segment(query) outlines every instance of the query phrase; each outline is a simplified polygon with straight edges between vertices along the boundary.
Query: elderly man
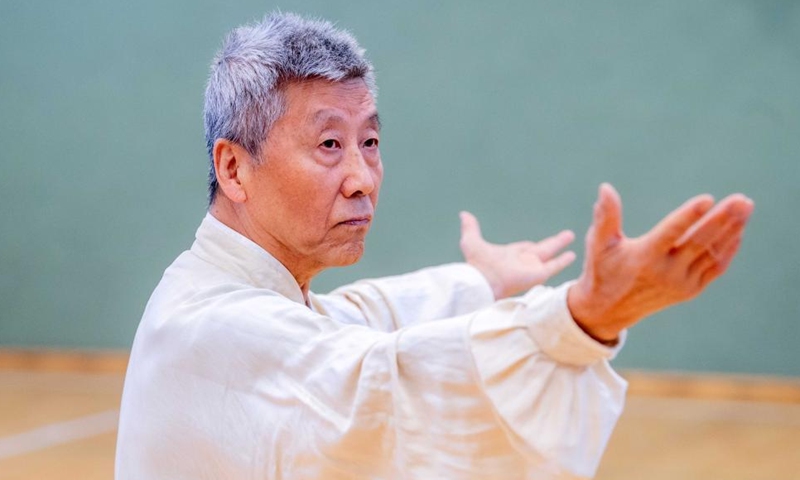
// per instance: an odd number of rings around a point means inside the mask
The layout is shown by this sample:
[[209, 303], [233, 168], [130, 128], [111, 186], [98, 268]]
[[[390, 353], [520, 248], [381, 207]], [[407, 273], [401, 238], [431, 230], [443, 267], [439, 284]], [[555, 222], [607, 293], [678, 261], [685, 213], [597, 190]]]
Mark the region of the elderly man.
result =
[[196, 242], [168, 268], [147, 306], [133, 345], [121, 410], [116, 473], [119, 479], [380, 479], [591, 478], [623, 405], [626, 384], [607, 364], [624, 342], [624, 329], [652, 312], [695, 296], [726, 269], [737, 250], [753, 202], [738, 194], [717, 202], [705, 194], [687, 201], [641, 238], [626, 238], [621, 229], [621, 200], [610, 185], [602, 185], [586, 241], [586, 263], [579, 279], [556, 288], [537, 286], [575, 259], [571, 252], [558, 254], [573, 238], [567, 231], [540, 242], [493, 245], [483, 241], [475, 217], [462, 213], [462, 249], [467, 263], [432, 268], [402, 276], [360, 282], [321, 296], [310, 292], [311, 279], [325, 268], [352, 264], [360, 258], [375, 210], [383, 173], [379, 148], [381, 126], [375, 104], [373, 69], [352, 37], [324, 22], [311, 22], [289, 14], [273, 14], [260, 23], [234, 30], [214, 62], [206, 93], [205, 126], [211, 163], [209, 211], [196, 233]]

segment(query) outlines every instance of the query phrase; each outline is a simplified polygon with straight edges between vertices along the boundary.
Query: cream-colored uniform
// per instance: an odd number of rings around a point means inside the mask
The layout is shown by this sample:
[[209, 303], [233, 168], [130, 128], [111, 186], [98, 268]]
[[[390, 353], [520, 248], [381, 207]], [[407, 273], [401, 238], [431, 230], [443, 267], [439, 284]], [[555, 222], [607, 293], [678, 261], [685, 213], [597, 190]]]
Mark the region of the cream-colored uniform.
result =
[[617, 352], [588, 338], [569, 316], [565, 298], [567, 285], [557, 288], [537, 287], [521, 297], [495, 302], [487, 282], [476, 269], [462, 263], [426, 269], [408, 275], [358, 282], [327, 295], [311, 295], [308, 307], [291, 273], [259, 246], [207, 215], [197, 232], [195, 244], [168, 268], [147, 306], [134, 342], [123, 393], [117, 448], [116, 479], [536, 479], [592, 477], [623, 405], [626, 384], [606, 362]]

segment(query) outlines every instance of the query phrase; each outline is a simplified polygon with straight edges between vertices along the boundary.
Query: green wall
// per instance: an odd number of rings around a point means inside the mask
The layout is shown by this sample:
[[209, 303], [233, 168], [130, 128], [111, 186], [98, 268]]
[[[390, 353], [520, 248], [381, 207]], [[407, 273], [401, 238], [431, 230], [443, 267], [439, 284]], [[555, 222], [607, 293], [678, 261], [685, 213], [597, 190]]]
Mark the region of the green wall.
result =
[[[111, 348], [128, 348], [147, 298], [167, 264], [189, 245], [205, 209], [205, 156], [201, 114], [203, 89], [209, 63], [225, 32], [274, 8], [324, 16], [355, 32], [376, 65], [384, 126], [382, 146], [386, 175], [378, 216], [363, 261], [355, 267], [327, 272], [313, 286], [320, 292], [356, 278], [396, 273], [431, 264], [459, 260], [457, 211], [467, 208], [477, 214], [490, 241], [537, 239], [567, 227], [584, 236], [598, 183], [612, 181], [624, 198], [627, 233], [637, 236], [690, 195], [705, 191], [720, 197], [737, 190], [753, 197], [757, 208], [740, 254], [729, 272], [699, 299], [658, 315], [634, 328], [616, 364], [623, 367], [800, 375], [800, 250], [796, 245], [800, 232], [800, 2], [772, 0], [552, 2], [424, 2], [307, 1], [279, 2], [146, 1], [134, 2], [0, 2], [0, 345]], [[554, 282], [577, 276], [580, 260]]]

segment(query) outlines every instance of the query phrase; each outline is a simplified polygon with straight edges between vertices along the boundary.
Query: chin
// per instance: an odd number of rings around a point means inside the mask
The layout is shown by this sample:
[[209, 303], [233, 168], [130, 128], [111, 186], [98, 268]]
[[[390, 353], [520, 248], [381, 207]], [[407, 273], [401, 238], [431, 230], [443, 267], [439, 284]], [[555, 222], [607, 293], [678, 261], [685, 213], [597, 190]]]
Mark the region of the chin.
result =
[[364, 251], [364, 242], [360, 241], [353, 244], [349, 244], [341, 247], [341, 249], [330, 259], [329, 266], [342, 267], [352, 265], [359, 261], [363, 255]]

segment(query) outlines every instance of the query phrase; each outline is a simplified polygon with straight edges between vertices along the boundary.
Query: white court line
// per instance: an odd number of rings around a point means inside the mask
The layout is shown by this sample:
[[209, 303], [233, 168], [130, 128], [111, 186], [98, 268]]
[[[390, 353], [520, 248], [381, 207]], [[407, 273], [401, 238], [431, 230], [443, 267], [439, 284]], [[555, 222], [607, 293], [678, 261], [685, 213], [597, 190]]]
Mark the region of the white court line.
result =
[[115, 409], [67, 421], [47, 425], [22, 433], [0, 438], [0, 459], [7, 458], [40, 450], [62, 444], [91, 437], [116, 430], [119, 418], [119, 411]]

